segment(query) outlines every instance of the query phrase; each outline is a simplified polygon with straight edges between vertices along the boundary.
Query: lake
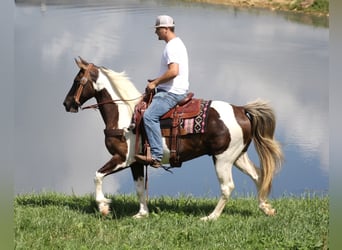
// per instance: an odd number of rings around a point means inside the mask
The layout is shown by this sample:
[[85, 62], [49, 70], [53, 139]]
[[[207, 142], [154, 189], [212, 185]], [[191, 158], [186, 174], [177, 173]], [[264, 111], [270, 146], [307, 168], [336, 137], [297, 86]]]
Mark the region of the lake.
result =
[[[176, 33], [184, 42], [188, 50], [190, 63], [190, 88], [196, 97], [215, 100], [222, 100], [239, 105], [260, 98], [270, 101], [276, 112], [277, 118], [276, 137], [283, 146], [285, 161], [282, 169], [275, 177], [271, 197], [280, 197], [284, 195], [301, 195], [305, 192], [326, 193], [329, 186], [329, 132], [328, 127], [329, 99], [328, 77], [329, 71], [329, 30], [327, 17], [312, 17], [302, 14], [276, 12], [260, 9], [242, 9], [225, 6], [173, 1], [123, 1], [95, 0], [49, 1], [49, 0], [16, 1], [15, 16], [15, 75], [14, 100], [15, 193], [53, 191], [80, 195], [94, 192], [93, 176], [96, 170], [109, 160], [110, 156], [105, 147], [103, 133], [104, 125], [97, 111], [84, 111], [77, 114], [66, 113], [62, 103], [78, 70], [74, 60], [78, 56], [96, 64], [118, 71], [125, 71], [139, 90], [144, 91], [147, 79], [155, 77], [158, 72], [161, 53], [165, 44], [157, 39], [153, 28], [156, 16], [163, 14], [171, 15], [176, 23]], [[211, 197], [219, 196], [219, 188], [211, 158], [205, 156], [184, 164], [172, 174], [158, 169], [149, 170], [149, 196], [171, 195], [176, 196], [180, 194]], [[130, 170], [105, 178], [104, 191], [108, 193], [130, 193], [135, 192]], [[234, 167], [235, 195], [250, 195], [256, 192], [253, 182]], [[250, 157], [258, 165], [258, 158], [251, 146]]]

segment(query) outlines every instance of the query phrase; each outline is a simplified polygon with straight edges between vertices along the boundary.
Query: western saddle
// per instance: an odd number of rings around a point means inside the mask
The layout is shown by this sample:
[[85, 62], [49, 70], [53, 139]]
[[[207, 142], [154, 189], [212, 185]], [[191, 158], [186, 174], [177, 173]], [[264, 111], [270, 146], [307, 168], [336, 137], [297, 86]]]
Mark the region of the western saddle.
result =
[[[179, 156], [178, 151], [178, 137], [187, 133], [181, 126], [182, 120], [195, 117], [200, 113], [201, 103], [202, 100], [193, 98], [194, 94], [190, 91], [187, 96], [182, 100], [174, 107], [166, 113], [160, 118], [161, 126], [162, 136], [168, 138], [170, 146], [170, 158], [169, 162], [172, 167], [181, 167], [182, 163]], [[147, 158], [151, 158], [150, 148], [143, 124], [142, 118], [145, 111], [148, 107], [152, 100], [153, 93], [149, 94], [146, 94], [142, 101], [136, 105], [134, 113], [132, 120], [133, 127], [133, 131], [136, 135], [136, 149], [135, 147], [136, 154], [139, 153], [139, 137], [141, 136], [142, 145], [142, 150], [144, 154], [146, 154]]]

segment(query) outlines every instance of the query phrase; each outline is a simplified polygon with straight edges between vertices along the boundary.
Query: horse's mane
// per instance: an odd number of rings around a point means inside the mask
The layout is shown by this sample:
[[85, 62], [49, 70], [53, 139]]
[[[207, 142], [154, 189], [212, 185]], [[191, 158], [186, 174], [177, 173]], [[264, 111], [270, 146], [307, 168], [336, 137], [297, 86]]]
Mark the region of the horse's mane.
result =
[[[124, 102], [126, 100], [131, 100], [133, 101], [126, 101], [127, 103], [130, 107], [133, 112], [134, 108], [135, 104], [139, 101], [138, 99], [141, 95], [141, 94], [133, 84], [128, 77], [125, 72], [116, 72], [110, 69], [103, 67], [98, 68], [104, 73], [110, 82], [114, 90]], [[132, 100], [133, 99], [134, 99], [137, 98], [136, 100]]]

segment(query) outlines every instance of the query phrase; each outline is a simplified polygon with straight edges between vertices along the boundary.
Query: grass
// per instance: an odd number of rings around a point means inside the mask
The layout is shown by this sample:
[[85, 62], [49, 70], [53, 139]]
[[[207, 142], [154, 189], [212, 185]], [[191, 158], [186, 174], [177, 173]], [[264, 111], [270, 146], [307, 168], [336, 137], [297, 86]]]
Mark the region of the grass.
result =
[[303, 3], [307, 2], [304, 0], [293, 0], [289, 5], [289, 9], [292, 10], [304, 11], [309, 12], [318, 13], [322, 13], [326, 14], [329, 13], [329, 0], [314, 0], [313, 4], [308, 7], [303, 7]]
[[327, 196], [319, 196], [306, 194], [301, 197], [285, 197], [271, 201], [278, 213], [273, 217], [266, 217], [257, 207], [257, 201], [252, 197], [236, 198], [229, 201], [221, 217], [215, 221], [206, 222], [200, 221], [200, 217], [209, 214], [216, 204], [217, 199], [185, 197], [172, 198], [168, 197], [162, 197], [150, 199], [149, 206], [151, 214], [148, 218], [137, 220], [130, 217], [138, 211], [138, 203], [135, 195], [127, 195], [109, 196], [112, 200], [111, 213], [108, 217], [103, 217], [98, 213], [94, 199], [91, 195], [79, 196], [70, 196], [54, 193], [44, 193], [42, 194], [28, 194], [16, 196], [14, 201], [15, 249], [22, 249], [164, 249], [328, 249], [328, 242], [329, 200]]

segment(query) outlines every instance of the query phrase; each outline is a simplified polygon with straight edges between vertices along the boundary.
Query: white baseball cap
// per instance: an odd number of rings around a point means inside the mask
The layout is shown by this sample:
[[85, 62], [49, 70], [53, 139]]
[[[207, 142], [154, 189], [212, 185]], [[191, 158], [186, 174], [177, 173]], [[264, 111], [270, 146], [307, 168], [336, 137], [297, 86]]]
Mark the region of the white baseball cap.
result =
[[161, 15], [157, 17], [155, 25], [155, 28], [164, 27], [174, 27], [175, 25], [173, 18], [167, 15]]

